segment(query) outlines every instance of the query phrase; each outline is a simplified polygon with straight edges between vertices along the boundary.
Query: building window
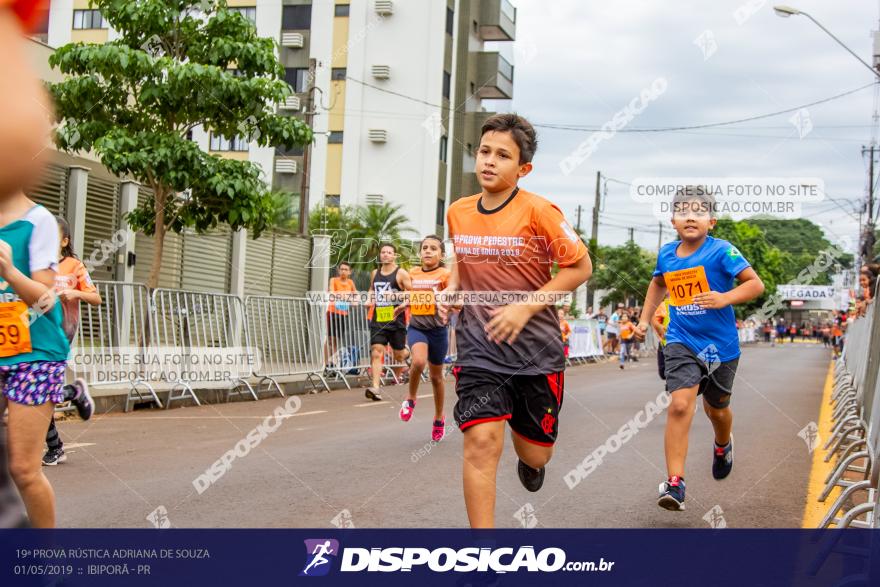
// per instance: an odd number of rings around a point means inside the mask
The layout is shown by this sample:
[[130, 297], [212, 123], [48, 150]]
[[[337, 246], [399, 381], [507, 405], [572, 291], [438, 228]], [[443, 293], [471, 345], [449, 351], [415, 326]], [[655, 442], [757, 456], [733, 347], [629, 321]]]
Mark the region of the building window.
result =
[[301, 93], [307, 91], [307, 85], [309, 72], [308, 68], [287, 68], [285, 72], [285, 80], [293, 89], [294, 93]]
[[329, 133], [328, 142], [330, 144], [343, 144], [343, 131], [332, 131]]
[[452, 8], [447, 7], [446, 22], [446, 33], [452, 36], [454, 33], [454, 12]]
[[108, 25], [101, 15], [100, 10], [94, 9], [89, 9], [85, 10], [73, 10], [73, 29], [77, 30], [90, 29], [107, 29]]
[[340, 195], [336, 194], [326, 194], [325, 197], [325, 205], [328, 207], [334, 207], [338, 208], [340, 205]]
[[311, 5], [283, 6], [282, 21], [282, 29], [289, 30], [306, 29], [310, 29], [312, 9]]
[[286, 149], [282, 146], [275, 147], [276, 156], [285, 157], [299, 157], [304, 155], [304, 147], [297, 145], [290, 149]]
[[334, 13], [336, 17], [348, 17], [350, 10], [350, 4], [336, 4], [335, 7], [335, 13]]
[[442, 227], [445, 223], [445, 201], [440, 199], [437, 200], [436, 217], [436, 224]]
[[249, 149], [247, 141], [244, 137], [236, 136], [231, 139], [227, 139], [221, 135], [216, 135], [211, 132], [209, 149], [212, 151], [247, 152]]
[[446, 136], [442, 136], [439, 141], [440, 147], [440, 160], [445, 163], [447, 162], [447, 157], [448, 139]]
[[470, 82], [469, 86], [470, 88], [470, 93], [472, 97], [476, 92], [476, 88], [474, 82]]
[[255, 6], [248, 7], [228, 7], [229, 11], [238, 13], [240, 14], [253, 24], [256, 24], [256, 10], [257, 10]]
[[478, 35], [479, 30], [479, 26], [477, 21], [475, 19], [472, 24], [473, 24], [473, 33], [476, 35]]
[[443, 97], [449, 99], [451, 94], [451, 74], [445, 71], [443, 73], [443, 82], [442, 93]]
[[347, 68], [332, 68], [331, 73], [331, 80], [341, 81], [346, 79], [347, 72]]
[[466, 151], [468, 155], [473, 156], [475, 155], [474, 151], [473, 146], [471, 143], [467, 143], [466, 146]]

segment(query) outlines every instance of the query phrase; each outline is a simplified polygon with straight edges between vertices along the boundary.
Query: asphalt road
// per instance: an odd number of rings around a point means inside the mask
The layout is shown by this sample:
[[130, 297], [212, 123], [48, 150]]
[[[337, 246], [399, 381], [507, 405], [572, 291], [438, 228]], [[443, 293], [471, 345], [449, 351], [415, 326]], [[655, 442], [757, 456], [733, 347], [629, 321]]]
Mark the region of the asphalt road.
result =
[[[396, 415], [405, 390], [400, 386], [385, 389], [386, 402], [367, 402], [361, 389], [303, 396], [301, 408], [245, 455], [235, 457], [229, 470], [200, 494], [192, 483], [285, 401], [280, 398], [199, 407], [98, 415], [88, 422], [69, 420], [58, 425], [68, 453], [68, 462], [45, 470], [56, 491], [59, 527], [152, 527], [149, 517], [180, 527], [327, 527], [351, 524], [356, 527], [467, 527], [461, 488], [462, 434], [453, 428], [439, 445], [430, 444], [431, 388], [423, 384], [414, 418], [405, 424]], [[797, 433], [816, 419], [831, 353], [819, 345], [798, 344], [744, 349], [734, 390], [735, 465], [730, 478], [719, 482], [710, 477], [712, 429], [701, 409], [694, 421], [687, 467], [687, 511], [669, 512], [656, 507], [657, 486], [665, 477], [663, 450], [664, 413], [622, 444], [607, 440], [663, 391], [653, 358], [619, 370], [615, 362], [568, 369], [559, 440], [543, 489], [533, 495], [520, 486], [515, 470], [516, 458], [508, 438], [498, 476], [497, 526], [505, 527], [710, 527], [704, 516], [711, 511], [729, 527], [800, 527], [811, 460], [806, 443]], [[587, 477], [571, 490], [563, 477], [602, 445], [615, 447]], [[447, 414], [451, 414], [454, 397], [452, 380], [447, 380]]]

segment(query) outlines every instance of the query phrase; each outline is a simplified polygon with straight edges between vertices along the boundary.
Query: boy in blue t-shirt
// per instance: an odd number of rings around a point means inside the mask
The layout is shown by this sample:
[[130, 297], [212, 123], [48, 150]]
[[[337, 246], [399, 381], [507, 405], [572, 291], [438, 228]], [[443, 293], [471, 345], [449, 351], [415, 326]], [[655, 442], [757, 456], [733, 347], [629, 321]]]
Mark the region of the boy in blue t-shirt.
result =
[[666, 335], [665, 360], [666, 389], [671, 394], [665, 434], [665, 450], [668, 480], [660, 486], [659, 506], [671, 510], [684, 510], [685, 485], [684, 473], [689, 431], [694, 414], [696, 398], [702, 394], [704, 409], [713, 426], [715, 438], [712, 471], [714, 479], [725, 479], [733, 466], [732, 415], [729, 403], [740, 352], [733, 305], [747, 302], [759, 296], [764, 290], [763, 282], [737, 249], [726, 241], [707, 235], [716, 224], [714, 196], [703, 186], [687, 186], [677, 192], [673, 200], [672, 224], [681, 239], [662, 246], [647, 294], [636, 333], [638, 339], [643, 339], [656, 309], [668, 291], [670, 319]]

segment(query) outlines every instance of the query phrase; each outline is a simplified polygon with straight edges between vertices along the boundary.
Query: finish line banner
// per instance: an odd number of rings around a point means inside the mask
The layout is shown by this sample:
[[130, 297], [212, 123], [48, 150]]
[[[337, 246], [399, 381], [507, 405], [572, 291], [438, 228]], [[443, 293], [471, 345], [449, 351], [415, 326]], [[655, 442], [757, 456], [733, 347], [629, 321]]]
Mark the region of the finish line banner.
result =
[[145, 586], [179, 587], [234, 585], [519, 585], [709, 585], [718, 586], [773, 585], [824, 586], [844, 582], [861, 585], [880, 585], [880, 530], [738, 530], [734, 529], [578, 530], [510, 530], [488, 531], [448, 530], [166, 530], [0, 530], [0, 585]]

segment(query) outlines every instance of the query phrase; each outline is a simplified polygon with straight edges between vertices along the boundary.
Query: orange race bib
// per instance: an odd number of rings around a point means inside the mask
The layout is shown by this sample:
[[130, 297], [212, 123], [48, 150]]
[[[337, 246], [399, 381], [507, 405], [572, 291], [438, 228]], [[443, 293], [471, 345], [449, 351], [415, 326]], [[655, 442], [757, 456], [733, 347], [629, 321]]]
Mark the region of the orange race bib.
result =
[[663, 275], [670, 297], [670, 305], [675, 306], [681, 306], [693, 304], [693, 296], [697, 294], [710, 292], [710, 288], [706, 276], [704, 266], [699, 266], [665, 273]]
[[29, 314], [27, 305], [21, 301], [0, 303], [0, 357], [8, 357], [31, 352], [32, 348], [28, 319]]
[[411, 308], [411, 314], [419, 316], [432, 316], [436, 313], [435, 296], [433, 290], [427, 290], [425, 291], [415, 291], [411, 292], [410, 300]]

